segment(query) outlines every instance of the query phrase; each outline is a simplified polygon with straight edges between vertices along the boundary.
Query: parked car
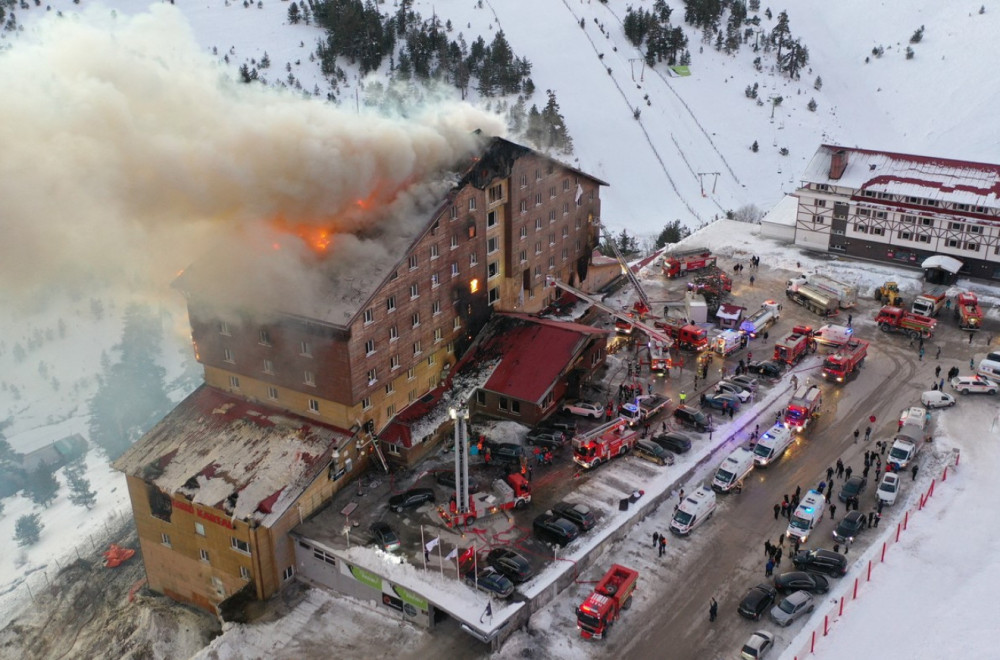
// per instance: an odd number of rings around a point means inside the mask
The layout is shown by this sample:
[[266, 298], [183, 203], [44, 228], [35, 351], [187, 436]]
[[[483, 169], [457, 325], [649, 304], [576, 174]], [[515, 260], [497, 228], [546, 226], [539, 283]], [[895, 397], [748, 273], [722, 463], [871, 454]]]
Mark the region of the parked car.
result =
[[525, 439], [526, 443], [531, 446], [536, 446], [548, 449], [558, 449], [564, 445], [566, 440], [562, 431], [545, 429], [535, 429], [528, 433]]
[[774, 602], [777, 593], [774, 587], [768, 584], [760, 584], [750, 588], [738, 606], [738, 613], [742, 616], [754, 620], [759, 620], [761, 617]]
[[639, 440], [636, 444], [633, 450], [635, 456], [661, 466], [674, 464], [673, 454], [658, 444], [650, 440]]
[[537, 537], [542, 541], [554, 543], [561, 546], [565, 546], [574, 540], [581, 533], [577, 526], [565, 518], [560, 517], [553, 513], [543, 513], [535, 518], [533, 522], [533, 528]]
[[572, 402], [563, 403], [562, 410], [572, 414], [586, 417], [590, 417], [594, 419], [601, 419], [605, 413], [604, 406], [599, 403], [584, 401], [576, 401]]
[[711, 425], [707, 415], [702, 411], [686, 406], [680, 406], [674, 410], [673, 416], [676, 421], [681, 424], [695, 429], [700, 432], [708, 431]]
[[731, 410], [738, 411], [740, 407], [741, 403], [738, 397], [733, 393], [716, 391], [702, 394], [701, 399], [701, 405], [720, 410]]
[[501, 443], [488, 441], [486, 447], [490, 453], [491, 461], [506, 463], [520, 464], [522, 458], [525, 454], [522, 446], [514, 443]]
[[486, 560], [487, 564], [506, 576], [510, 580], [516, 583], [522, 583], [534, 577], [535, 573], [529, 561], [521, 554], [508, 548], [501, 547], [491, 550], [488, 554]]
[[848, 542], [852, 543], [860, 532], [864, 527], [866, 518], [865, 514], [855, 510], [848, 513], [840, 522], [833, 532], [833, 538], [840, 543]]
[[793, 564], [800, 570], [822, 573], [834, 577], [840, 577], [847, 573], [847, 561], [844, 555], [826, 549], [802, 550], [792, 557]]
[[776, 379], [780, 378], [785, 368], [784, 363], [778, 362], [770, 360], [750, 362], [747, 366], [747, 371], [753, 374], [757, 374], [764, 377], [772, 379]]
[[956, 401], [955, 397], [947, 393], [937, 390], [932, 390], [921, 393], [921, 403], [926, 407], [930, 409], [935, 408], [951, 407], [955, 405]]
[[759, 380], [748, 375], [737, 375], [729, 378], [728, 380], [744, 389], [754, 393], [758, 390]]
[[381, 549], [386, 552], [395, 552], [399, 550], [401, 546], [399, 538], [395, 531], [387, 523], [381, 522], [375, 522], [369, 528], [374, 543]]
[[900, 481], [898, 473], [888, 472], [883, 476], [881, 481], [875, 494], [877, 499], [890, 506], [895, 503], [900, 487]]
[[500, 598], [507, 598], [514, 592], [514, 584], [504, 575], [491, 567], [487, 567], [480, 570], [477, 574], [474, 570], [468, 572], [465, 576], [465, 581], [469, 584], [474, 586], [480, 590], [491, 593]]
[[692, 448], [692, 440], [685, 434], [678, 432], [668, 432], [652, 437], [652, 441], [664, 448], [678, 454], [687, 452]]
[[716, 392], [726, 392], [734, 395], [738, 397], [741, 403], [745, 403], [749, 401], [752, 396], [752, 392], [730, 380], [726, 381], [720, 381], [716, 386]]
[[392, 496], [389, 500], [389, 508], [398, 513], [404, 510], [418, 507], [428, 502], [434, 502], [435, 498], [434, 491], [430, 488], [414, 488]]
[[[455, 490], [456, 486], [455, 473], [453, 469], [439, 470], [434, 477], [437, 483], [451, 490]], [[471, 493], [479, 492], [479, 483], [470, 476], [468, 484], [470, 494]]]
[[771, 609], [770, 615], [772, 620], [777, 624], [784, 627], [788, 626], [799, 618], [813, 611], [815, 606], [814, 598], [811, 594], [805, 591], [796, 591], [786, 597]]
[[557, 431], [562, 432], [567, 439], [576, 434], [577, 430], [577, 423], [572, 420], [550, 417], [536, 427], [540, 430]]
[[790, 571], [774, 577], [774, 585], [776, 590], [781, 593], [789, 593], [800, 590], [816, 594], [823, 594], [827, 592], [829, 588], [829, 582], [825, 576], [815, 573], [801, 571]]
[[557, 516], [568, 520], [578, 527], [582, 531], [588, 531], [596, 525], [596, 516], [591, 508], [585, 504], [568, 502], [559, 502], [552, 506], [552, 510]]
[[951, 380], [951, 388], [964, 394], [977, 393], [984, 393], [992, 395], [997, 393], [998, 387], [996, 383], [984, 377], [976, 375], [977, 376], [956, 377]]
[[774, 646], [774, 638], [772, 634], [766, 631], [759, 630], [754, 632], [743, 646], [740, 653], [741, 660], [761, 660], [767, 657], [769, 653]]
[[856, 497], [860, 498], [867, 485], [867, 478], [857, 475], [849, 478], [842, 487], [838, 495], [838, 499], [843, 502], [847, 501], [849, 498]]

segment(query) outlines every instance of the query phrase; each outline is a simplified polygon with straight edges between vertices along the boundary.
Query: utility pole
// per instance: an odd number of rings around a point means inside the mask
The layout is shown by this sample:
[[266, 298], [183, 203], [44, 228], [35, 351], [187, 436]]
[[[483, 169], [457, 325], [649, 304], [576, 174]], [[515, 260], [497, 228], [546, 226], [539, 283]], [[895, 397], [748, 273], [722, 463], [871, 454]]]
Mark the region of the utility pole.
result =
[[710, 175], [714, 176], [712, 188], [712, 194], [715, 194], [717, 181], [720, 174], [720, 172], [701, 172], [697, 174], [699, 180], [701, 188], [701, 193], [704, 198], [706, 196], [703, 177]]

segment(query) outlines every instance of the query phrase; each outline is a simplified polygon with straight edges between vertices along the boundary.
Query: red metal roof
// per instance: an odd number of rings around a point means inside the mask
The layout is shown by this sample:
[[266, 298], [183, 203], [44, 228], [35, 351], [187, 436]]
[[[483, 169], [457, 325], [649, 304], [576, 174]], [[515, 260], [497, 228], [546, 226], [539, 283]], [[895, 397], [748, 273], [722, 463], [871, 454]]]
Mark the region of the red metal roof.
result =
[[607, 335], [606, 331], [586, 325], [537, 318], [522, 314], [497, 314], [491, 322], [495, 322], [501, 327], [478, 349], [489, 354], [500, 353], [500, 362], [486, 383], [483, 389], [524, 401], [540, 402], [555, 381], [564, 374], [583, 349], [588, 339], [595, 335]]

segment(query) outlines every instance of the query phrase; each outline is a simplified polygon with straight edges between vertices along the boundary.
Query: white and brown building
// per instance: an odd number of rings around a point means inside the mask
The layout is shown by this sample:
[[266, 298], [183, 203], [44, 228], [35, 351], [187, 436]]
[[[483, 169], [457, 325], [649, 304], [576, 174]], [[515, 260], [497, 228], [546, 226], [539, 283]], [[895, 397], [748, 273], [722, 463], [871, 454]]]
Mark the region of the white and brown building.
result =
[[979, 278], [1000, 280], [1000, 165], [828, 145], [822, 145], [807, 166], [797, 190], [798, 206], [795, 222], [795, 244], [811, 249], [863, 258], [921, 267], [928, 258], [938, 256], [950, 257], [962, 263], [961, 274]]

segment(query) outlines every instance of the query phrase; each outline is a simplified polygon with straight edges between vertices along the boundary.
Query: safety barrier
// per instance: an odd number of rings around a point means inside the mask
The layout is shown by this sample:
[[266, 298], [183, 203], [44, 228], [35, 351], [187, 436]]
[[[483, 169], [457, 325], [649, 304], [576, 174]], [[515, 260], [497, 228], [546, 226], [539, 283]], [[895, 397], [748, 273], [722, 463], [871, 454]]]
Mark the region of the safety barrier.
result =
[[[933, 495], [936, 481], [947, 482], [949, 467], [953, 471], [959, 464], [960, 453], [957, 449], [953, 451], [953, 459], [946, 460], [942, 473], [938, 478], [932, 479], [926, 491], [920, 495], [918, 502], [903, 512], [903, 517], [894, 530], [890, 527], [883, 533], [881, 547], [874, 543], [866, 552], [867, 563], [861, 574], [854, 577], [853, 583], [846, 592], [822, 614], [822, 620], [810, 633], [794, 656], [795, 660], [801, 660], [815, 653], [817, 645], [825, 637], [829, 635], [834, 626], [844, 614], [846, 604], [858, 599], [864, 592], [863, 585], [872, 581], [873, 568], [886, 561], [888, 549], [899, 543], [903, 532], [907, 530], [910, 516], [922, 510]], [[816, 621], [816, 614], [809, 620]], [[854, 569], [860, 564], [856, 563]]]

